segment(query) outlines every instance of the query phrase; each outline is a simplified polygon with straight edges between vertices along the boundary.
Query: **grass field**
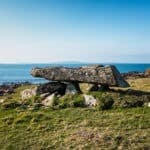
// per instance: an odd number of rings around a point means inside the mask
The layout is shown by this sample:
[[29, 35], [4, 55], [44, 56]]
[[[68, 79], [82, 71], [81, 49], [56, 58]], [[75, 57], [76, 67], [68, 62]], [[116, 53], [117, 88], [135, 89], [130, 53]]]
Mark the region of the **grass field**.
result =
[[143, 108], [121, 109], [110, 110], [104, 111], [99, 111], [90, 109], [80, 108], [68, 108], [70, 109], [55, 110], [43, 109], [35, 111], [25, 110], [8, 110], [6, 111], [0, 110], [0, 149], [36, 149], [34, 150], [43, 149], [118, 149], [148, 149], [150, 145], [150, 122], [149, 118], [150, 116], [150, 112], [149, 108]]
[[129, 78], [128, 82], [131, 86], [132, 89], [146, 91], [150, 92], [150, 78], [140, 78], [138, 79], [134, 79], [136, 80], [130, 79]]
[[[113, 108], [109, 110], [100, 111], [100, 110], [89, 108], [73, 108], [59, 109], [55, 110], [51, 108], [27, 109], [18, 107], [14, 108], [4, 109], [0, 106], [0, 149], [8, 150], [25, 149], [29, 150], [31, 149], [35, 150], [48, 149], [59, 149], [63, 150], [70, 149], [110, 149], [114, 150], [118, 149], [122, 150], [126, 149], [137, 150], [148, 150], [150, 147], [150, 108], [146, 107], [128, 108]], [[130, 79], [131, 88], [138, 90], [150, 91], [150, 84], [149, 79], [145, 79], [137, 80], [139, 79], [132, 81]], [[94, 92], [93, 95], [98, 95], [107, 94], [112, 95], [116, 102], [122, 99], [132, 99], [133, 97], [128, 95], [115, 93], [105, 92], [104, 93]], [[21, 87], [16, 90], [16, 93], [8, 96], [2, 97], [8, 100], [6, 101], [13, 100], [20, 101], [19, 93], [22, 90], [30, 86]]]

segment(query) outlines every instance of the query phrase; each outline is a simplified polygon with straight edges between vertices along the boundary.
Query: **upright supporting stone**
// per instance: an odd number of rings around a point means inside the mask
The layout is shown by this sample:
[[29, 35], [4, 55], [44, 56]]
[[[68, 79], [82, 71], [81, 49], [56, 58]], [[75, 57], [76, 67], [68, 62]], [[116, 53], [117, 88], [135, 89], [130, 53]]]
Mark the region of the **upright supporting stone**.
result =
[[80, 91], [81, 89], [82, 93], [87, 93], [93, 91], [98, 91], [99, 90], [99, 86], [96, 84], [82, 83], [79, 84], [80, 88]]
[[66, 91], [65, 94], [74, 94], [81, 93], [79, 86], [79, 84], [77, 83], [67, 83]]

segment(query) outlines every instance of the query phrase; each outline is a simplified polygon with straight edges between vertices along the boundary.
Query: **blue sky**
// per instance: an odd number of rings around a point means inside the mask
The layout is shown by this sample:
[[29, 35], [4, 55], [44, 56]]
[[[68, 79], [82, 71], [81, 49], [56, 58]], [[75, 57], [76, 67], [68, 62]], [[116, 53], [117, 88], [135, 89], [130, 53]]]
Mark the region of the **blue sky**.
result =
[[99, 62], [107, 62], [150, 63], [150, 1], [148, 0], [0, 0], [0, 63], [28, 63], [45, 63], [63, 61]]

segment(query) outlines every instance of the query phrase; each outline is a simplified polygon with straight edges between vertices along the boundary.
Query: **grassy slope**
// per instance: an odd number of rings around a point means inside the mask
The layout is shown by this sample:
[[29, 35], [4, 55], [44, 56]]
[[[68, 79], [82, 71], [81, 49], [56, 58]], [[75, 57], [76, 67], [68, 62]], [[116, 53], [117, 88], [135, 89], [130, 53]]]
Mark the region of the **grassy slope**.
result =
[[120, 110], [99, 111], [87, 109], [79, 108], [68, 108], [70, 109], [56, 110], [42, 110], [34, 111], [24, 110], [26, 111], [16, 110], [0, 111], [0, 149], [17, 149], [15, 148], [24, 149], [32, 149], [59, 148], [63, 149], [68, 148], [100, 148], [98, 147], [105, 148], [116, 149], [117, 147], [124, 148], [133, 148], [131, 149], [141, 148], [143, 149], [149, 146], [150, 124], [149, 117], [150, 113], [149, 108], [136, 108]]
[[134, 79], [129, 79], [128, 81], [132, 88], [132, 89], [146, 91], [150, 92], [150, 78], [138, 78], [140, 79], [132, 80]]
[[[5, 110], [0, 109], [0, 149], [40, 149], [70, 149], [74, 148], [79, 149], [129, 149], [142, 149], [150, 147], [150, 128], [150, 122], [149, 118], [150, 114], [150, 109], [145, 107], [141, 108], [119, 109], [115, 109], [104, 111], [100, 111], [92, 109], [82, 108], [72, 108], [57, 110], [44, 109], [36, 110], [11, 109]], [[28, 87], [22, 87], [16, 90], [17, 93], [10, 96], [3, 97], [9, 99], [13, 99], [20, 100], [19, 95], [20, 91]], [[146, 88], [150, 89], [150, 82], [146, 82]], [[134, 88], [138, 90], [139, 84], [137, 88], [134, 79]]]

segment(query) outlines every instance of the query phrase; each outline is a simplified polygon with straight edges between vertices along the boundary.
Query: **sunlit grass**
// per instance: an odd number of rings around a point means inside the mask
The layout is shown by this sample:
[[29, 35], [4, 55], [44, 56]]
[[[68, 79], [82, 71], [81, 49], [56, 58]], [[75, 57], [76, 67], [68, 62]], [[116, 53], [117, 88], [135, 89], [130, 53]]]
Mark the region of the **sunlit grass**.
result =
[[[137, 100], [143, 101], [146, 97], [132, 95], [128, 95], [123, 93], [119, 93], [110, 91], [96, 92], [92, 92], [86, 93], [92, 95], [99, 100], [108, 98], [112, 98], [114, 101], [113, 107], [109, 110], [103, 110], [81, 107], [83, 95], [78, 94], [74, 96], [65, 96], [60, 99], [60, 106], [67, 106], [71, 108], [61, 107], [56, 108], [58, 109], [50, 108], [45, 108], [41, 107], [36, 109], [32, 106], [34, 98], [26, 101], [26, 103], [31, 106], [32, 109], [28, 108], [16, 107], [12, 104], [24, 103], [21, 99], [20, 92], [25, 89], [35, 87], [30, 85], [17, 88], [14, 94], [1, 97], [5, 99], [6, 106], [10, 106], [8, 109], [0, 108], [0, 149], [16, 150], [17, 149], [85, 149], [148, 149], [150, 146], [150, 118], [150, 108], [146, 107], [128, 108], [124, 108], [120, 107], [122, 102], [133, 102]], [[138, 79], [134, 80], [128, 80], [132, 88], [138, 90], [144, 90], [149, 91], [150, 87], [149, 79]], [[74, 109], [74, 104], [81, 106]]]
[[150, 78], [140, 78], [138, 79], [129, 79], [128, 81], [132, 89], [146, 91], [150, 92]]
[[99, 147], [108, 149], [109, 148], [113, 148], [115, 149], [119, 147], [126, 148], [131, 148], [135, 149], [140, 147], [145, 148], [149, 146], [150, 122], [149, 118], [150, 112], [149, 108], [145, 108], [119, 109], [115, 109], [104, 111], [98, 111], [90, 109], [82, 108], [68, 108], [70, 109], [55, 110], [45, 109], [41, 109], [36, 111], [22, 110], [17, 109], [13, 110], [0, 110], [0, 148], [3, 149], [38, 149], [55, 148], [59, 149], [60, 147], [63, 149], [70, 148], [94, 148], [98, 149]]

